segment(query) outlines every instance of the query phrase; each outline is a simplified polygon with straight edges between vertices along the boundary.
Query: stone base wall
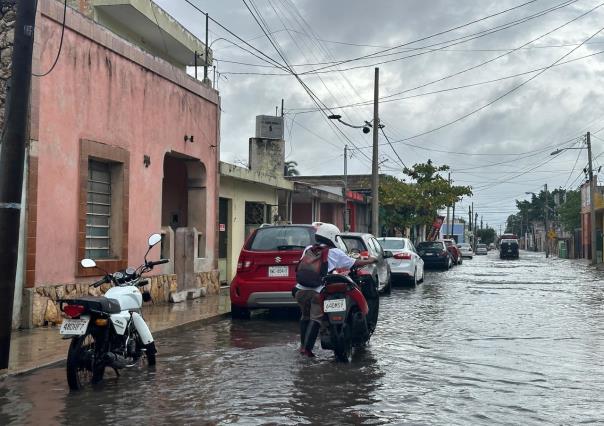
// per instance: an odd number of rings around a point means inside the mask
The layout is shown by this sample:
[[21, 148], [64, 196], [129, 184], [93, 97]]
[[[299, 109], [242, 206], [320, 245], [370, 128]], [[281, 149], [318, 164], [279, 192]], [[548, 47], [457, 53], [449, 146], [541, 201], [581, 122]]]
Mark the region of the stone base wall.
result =
[[[89, 283], [80, 283], [78, 284], [68, 284], [30, 288], [25, 290], [24, 301], [29, 300], [30, 308], [24, 310], [24, 316], [30, 318], [24, 318], [23, 325], [26, 326], [37, 327], [49, 325], [56, 325], [62, 322], [62, 314], [59, 309], [58, 299], [64, 299], [75, 298], [86, 295], [97, 296], [101, 296], [112, 286], [109, 284], [105, 284], [97, 288], [91, 287]], [[150, 283], [140, 289], [145, 290], [150, 292], [153, 303], [167, 303], [170, 299], [170, 294], [176, 291], [177, 287], [177, 282], [176, 275], [160, 275], [147, 277]]]
[[196, 287], [199, 288], [205, 289], [205, 294], [210, 295], [216, 295], [220, 293], [220, 289], [219, 270], [214, 270], [209, 272], [196, 272]]

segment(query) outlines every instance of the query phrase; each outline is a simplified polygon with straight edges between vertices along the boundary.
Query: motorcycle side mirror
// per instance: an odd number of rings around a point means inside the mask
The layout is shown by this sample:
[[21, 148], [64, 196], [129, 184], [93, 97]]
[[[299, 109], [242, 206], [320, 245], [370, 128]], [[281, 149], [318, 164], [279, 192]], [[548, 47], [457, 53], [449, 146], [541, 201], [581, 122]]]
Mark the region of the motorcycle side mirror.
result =
[[392, 252], [393, 251], [385, 250], [384, 253], [383, 257], [386, 258], [392, 258], [394, 256]]
[[160, 234], [156, 233], [154, 234], [153, 234], [149, 237], [148, 244], [150, 248], [154, 246], [161, 241], [162, 238]]
[[82, 267], [87, 268], [94, 268], [96, 267], [96, 263], [94, 260], [87, 258], [86, 259], [82, 259], [80, 263]]

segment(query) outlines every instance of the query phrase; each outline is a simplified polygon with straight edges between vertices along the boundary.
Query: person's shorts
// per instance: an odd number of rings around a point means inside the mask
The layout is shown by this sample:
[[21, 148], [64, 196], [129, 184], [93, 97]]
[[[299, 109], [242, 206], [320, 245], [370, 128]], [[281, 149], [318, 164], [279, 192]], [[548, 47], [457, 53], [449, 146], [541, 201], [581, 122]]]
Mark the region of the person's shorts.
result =
[[298, 290], [295, 295], [295, 298], [300, 308], [301, 312], [301, 319], [304, 320], [309, 320], [309, 319], [320, 322], [323, 316], [323, 311], [322, 307], [320, 294], [313, 290]]

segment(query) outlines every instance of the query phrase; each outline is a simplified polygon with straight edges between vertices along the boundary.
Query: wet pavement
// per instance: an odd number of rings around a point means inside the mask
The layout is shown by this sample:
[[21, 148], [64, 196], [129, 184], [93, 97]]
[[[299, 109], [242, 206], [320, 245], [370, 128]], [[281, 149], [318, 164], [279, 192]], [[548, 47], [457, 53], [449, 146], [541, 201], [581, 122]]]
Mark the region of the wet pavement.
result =
[[10, 377], [0, 382], [0, 424], [83, 424], [94, 420], [95, 424], [320, 424], [553, 424], [604, 423], [604, 308], [604, 284], [600, 273], [579, 262], [544, 258], [544, 254], [522, 252], [519, 261], [501, 261], [493, 251], [446, 272], [427, 271], [425, 283], [415, 288], [395, 288], [390, 296], [381, 298], [380, 323], [368, 349], [355, 355], [351, 364], [335, 364], [332, 353], [317, 349], [318, 359], [302, 359], [296, 352], [298, 341], [296, 320], [290, 315], [255, 315], [251, 321], [222, 321], [158, 338], [159, 356], [156, 370], [132, 368], [117, 379], [111, 372], [105, 382], [95, 388], [69, 394], [62, 367], [47, 368], [28, 375]]

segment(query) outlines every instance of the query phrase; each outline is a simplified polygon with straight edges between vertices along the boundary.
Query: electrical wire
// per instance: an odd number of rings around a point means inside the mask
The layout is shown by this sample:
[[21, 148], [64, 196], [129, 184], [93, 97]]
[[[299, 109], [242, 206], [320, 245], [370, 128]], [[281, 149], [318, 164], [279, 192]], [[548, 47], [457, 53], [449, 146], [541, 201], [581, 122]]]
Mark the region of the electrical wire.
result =
[[392, 144], [391, 144], [389, 139], [384, 130], [381, 126], [380, 129], [383, 135], [387, 141], [389, 145], [399, 161], [402, 166], [406, 169], [408, 168], [399, 155]]
[[[493, 79], [437, 90], [396, 98], [391, 98], [392, 96], [413, 91], [444, 80], [442, 79], [431, 82], [393, 94], [381, 97], [379, 101], [380, 104], [401, 101], [431, 95], [443, 93], [490, 84], [530, 74], [546, 69], [548, 67], [541, 67], [526, 71]], [[586, 55], [558, 63], [553, 68], [586, 59], [603, 54], [604, 50]], [[344, 109], [362, 106], [367, 106], [373, 104], [372, 99], [354, 104], [335, 106], [329, 107], [333, 110]], [[318, 112], [318, 109], [302, 108], [292, 108], [287, 111], [303, 114]], [[274, 75], [287, 75], [285, 74], [271, 74]], [[598, 131], [604, 130], [604, 126], [603, 128]]]
[[54, 69], [57, 64], [61, 54], [62, 50], [63, 43], [66, 24], [67, 0], [64, 0], [63, 20], [61, 28], [61, 33], [59, 46], [57, 54], [53, 63], [49, 70], [47, 72], [40, 74], [32, 73], [33, 76], [38, 77], [44, 77], [50, 74]]
[[[305, 83], [297, 73], [292, 68], [278, 46], [278, 43], [272, 39], [265, 28], [266, 24], [261, 23], [261, 21], [265, 22], [259, 13], [252, 0], [250, 0], [251, 9], [246, 0], [241, 0], [244, 4], [258, 25], [265, 34], [267, 38], [278, 54], [284, 62], [286, 67], [292, 74], [317, 106], [321, 108], [321, 103], [325, 109], [327, 107], [310, 88]], [[334, 125], [334, 127], [343, 136], [355, 147], [357, 147], [338, 126]], [[334, 124], [327, 117], [325, 112], [325, 117], [330, 124]], [[371, 160], [367, 155], [361, 152], [370, 162]], [[258, 17], [253, 13], [252, 8], [258, 13]]]
[[[451, 43], [439, 48], [403, 57], [379, 62], [366, 65], [362, 65], [341, 69], [341, 71], [346, 71], [376, 66], [418, 56], [443, 50], [448, 47], [453, 46], [490, 35], [513, 27], [545, 15], [551, 12], [568, 6], [580, 0], [568, 0], [557, 5], [520, 19], [509, 22], [492, 28], [454, 39], [425, 46], [413, 49], [420, 50], [424, 50], [427, 48], [438, 46], [444, 43]], [[302, 74], [308, 74], [327, 73], [332, 71], [327, 69], [337, 65], [367, 58], [374, 57], [378, 57], [377, 52], [354, 59], [342, 61], [336, 64], [328, 65], [303, 72]], [[407, 43], [382, 51], [382, 52], [394, 50], [400, 47], [412, 44], [423, 39]], [[389, 56], [401, 54], [401, 52], [387, 54], [383, 56]]]
[[581, 44], [568, 52], [555, 61], [543, 70], [532, 76], [521, 83], [506, 91], [502, 94], [491, 100], [485, 104], [453, 120], [436, 127], [409, 137], [393, 142], [391, 143], [400, 143], [415, 139], [422, 136], [430, 134], [457, 123], [485, 109], [499, 101], [505, 97], [515, 92], [530, 82], [534, 80], [561, 61], [573, 53], [578, 49], [586, 42], [590, 40], [604, 30], [604, 27], [601, 27]]

